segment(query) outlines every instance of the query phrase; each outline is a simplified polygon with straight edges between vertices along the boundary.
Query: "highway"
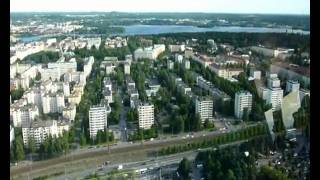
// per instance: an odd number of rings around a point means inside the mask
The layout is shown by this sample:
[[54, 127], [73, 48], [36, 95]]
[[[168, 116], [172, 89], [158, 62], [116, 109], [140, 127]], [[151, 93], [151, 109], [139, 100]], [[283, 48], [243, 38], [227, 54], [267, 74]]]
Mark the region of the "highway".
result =
[[[190, 162], [194, 161], [198, 152], [213, 149], [211, 148], [204, 148], [206, 149], [201, 149], [190, 151], [180, 153], [166, 156], [154, 157], [150, 157], [145, 160], [127, 163], [117, 163], [113, 164], [111, 163], [105, 167], [101, 164], [96, 167], [91, 168], [84, 171], [74, 173], [66, 175], [62, 175], [54, 178], [55, 180], [76, 179], [82, 177], [82, 178], [96, 172], [99, 174], [105, 174], [116, 168], [120, 165], [122, 165], [124, 169], [134, 169], [137, 173], [137, 178], [140, 179], [140, 178], [149, 179], [157, 176], [159, 172], [159, 168], [163, 168], [165, 167], [172, 166], [176, 167], [176, 166], [185, 156]], [[219, 147], [222, 148], [233, 145], [237, 145], [246, 141], [244, 139], [243, 141], [239, 141], [222, 145]], [[139, 170], [144, 170], [141, 174]]]
[[[98, 166], [96, 165], [105, 161], [109, 160], [115, 163], [130, 162], [139, 160], [143, 158], [155, 156], [151, 153], [153, 153], [161, 148], [176, 144], [183, 144], [194, 141], [204, 140], [217, 135], [220, 134], [239, 130], [245, 127], [242, 125], [237, 125], [236, 127], [230, 128], [225, 131], [200, 132], [191, 134], [183, 134], [169, 138], [165, 138], [161, 137], [152, 141], [145, 141], [142, 145], [139, 141], [138, 143], [122, 142], [110, 147], [110, 153], [108, 153], [108, 147], [97, 148], [76, 150], [65, 156], [60, 157], [42, 161], [37, 161], [32, 163], [32, 172], [30, 163], [21, 164], [17, 166], [10, 168], [10, 173], [12, 177], [22, 177], [22, 176], [30, 173], [34, 176], [38, 176], [41, 174], [55, 173], [56, 172], [64, 171], [65, 165], [69, 170], [67, 171], [76, 171], [86, 169], [90, 166]], [[252, 124], [250, 125], [244, 125], [247, 126], [253, 126], [258, 124]], [[55, 171], [51, 171], [54, 166]], [[82, 162], [86, 162], [85, 164]]]

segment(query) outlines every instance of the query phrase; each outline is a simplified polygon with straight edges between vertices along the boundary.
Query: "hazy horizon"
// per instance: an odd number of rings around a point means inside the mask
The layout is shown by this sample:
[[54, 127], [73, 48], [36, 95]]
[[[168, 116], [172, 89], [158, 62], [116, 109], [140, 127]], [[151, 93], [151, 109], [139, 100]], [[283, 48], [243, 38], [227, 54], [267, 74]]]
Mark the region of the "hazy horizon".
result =
[[114, 12], [135, 13], [202, 13], [237, 14], [253, 14], [298, 15], [310, 15], [310, 0], [294, 0], [296, 1], [288, 0], [262, 0], [258, 1], [254, 0], [244, 0], [238, 1], [226, 0], [222, 1], [214, 0], [202, 0], [186, 2], [182, 0], [161, 1], [141, 0], [129, 1], [131, 0], [120, 0], [114, 1], [108, 0], [104, 1], [100, 0], [92, 0], [88, 1], [84, 0], [70, 0], [66, 1], [60, 0], [10, 0], [10, 12], [14, 13], [23, 12], [35, 12], [33, 13], [42, 12], [69, 12], [67, 13], [76, 12]]
[[201, 14], [231, 14], [256, 15], [297, 15], [306, 16], [310, 16], [310, 14], [299, 14], [289, 13], [285, 14], [277, 13], [248, 13], [242, 12], [244, 13], [238, 12], [240, 13], [222, 12], [176, 12], [172, 11], [164, 12], [166, 11], [152, 12], [134, 12], [116, 11], [14, 11], [9, 13], [128, 13], [132, 14], [139, 13], [143, 14], [150, 13], [175, 13], [180, 14], [187, 13], [192, 14], [190, 13]]

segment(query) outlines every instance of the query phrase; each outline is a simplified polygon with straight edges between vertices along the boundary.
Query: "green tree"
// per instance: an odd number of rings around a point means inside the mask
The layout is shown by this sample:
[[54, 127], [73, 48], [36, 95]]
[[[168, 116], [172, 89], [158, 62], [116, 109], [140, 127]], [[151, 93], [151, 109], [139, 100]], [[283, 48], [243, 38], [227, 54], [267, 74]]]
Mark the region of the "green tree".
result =
[[198, 113], [196, 113], [192, 119], [192, 129], [195, 131], [197, 131], [201, 130], [201, 121], [200, 114]]
[[35, 141], [33, 137], [30, 137], [28, 140], [28, 147], [27, 145], [28, 149], [28, 153], [32, 154], [35, 153], [36, 149], [36, 146]]
[[24, 159], [25, 158], [25, 154], [23, 146], [23, 144], [21, 136], [20, 136], [16, 138], [15, 145], [15, 156], [17, 161], [20, 161]]
[[38, 72], [35, 78], [36, 82], [37, 81], [41, 80], [41, 74]]
[[206, 119], [204, 123], [204, 127], [205, 129], [209, 129], [214, 127], [214, 124], [210, 121], [208, 120], [210, 119]]
[[189, 160], [185, 158], [184, 157], [182, 161], [181, 161], [177, 170], [180, 176], [179, 179], [181, 179], [185, 180], [190, 179], [189, 173], [191, 170], [191, 168]]
[[176, 127], [176, 131], [179, 133], [180, 132], [184, 132], [185, 121], [182, 116], [177, 116], [175, 120], [177, 125]]
[[243, 111], [243, 116], [242, 117], [243, 121], [249, 121], [249, 115], [248, 108], [244, 108]]
[[86, 145], [86, 138], [85, 134], [81, 132], [80, 135], [80, 145], [82, 146]]
[[287, 180], [289, 179], [286, 174], [283, 173], [279, 170], [273, 168], [269, 166], [262, 166], [260, 169], [260, 171], [257, 176], [257, 179], [266, 180]]
[[10, 93], [12, 100], [12, 102], [16, 100], [19, 100], [23, 95], [24, 91], [22, 87], [20, 85], [18, 88], [11, 91]]
[[232, 170], [230, 169], [228, 169], [226, 176], [226, 178], [224, 179], [229, 180], [236, 180], [236, 178]]

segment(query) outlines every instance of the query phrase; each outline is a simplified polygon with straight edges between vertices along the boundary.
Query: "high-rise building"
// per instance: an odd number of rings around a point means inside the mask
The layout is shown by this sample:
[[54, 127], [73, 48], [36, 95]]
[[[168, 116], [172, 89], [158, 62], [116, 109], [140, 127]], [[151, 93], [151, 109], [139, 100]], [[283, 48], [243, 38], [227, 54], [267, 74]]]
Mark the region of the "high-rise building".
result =
[[140, 103], [137, 108], [138, 110], [138, 114], [139, 128], [146, 129], [150, 129], [151, 127], [154, 123], [154, 105], [146, 103]]
[[300, 83], [297, 81], [292, 80], [288, 80], [286, 84], [286, 92], [288, 93], [294, 91], [299, 91], [300, 87]]
[[104, 105], [98, 105], [90, 107], [89, 114], [89, 124], [90, 138], [95, 139], [98, 131], [101, 130], [105, 130], [105, 129], [107, 126], [107, 107]]
[[180, 64], [181, 64], [183, 60], [183, 56], [180, 54], [175, 54], [175, 62], [176, 62]]
[[124, 74], [130, 75], [130, 64], [128, 63], [124, 63]]
[[73, 121], [75, 120], [76, 110], [76, 106], [73, 104], [71, 104], [69, 105], [64, 108], [62, 113], [64, 118], [71, 120], [69, 121]]
[[39, 116], [39, 111], [36, 105], [29, 104], [21, 107], [14, 107], [14, 106], [10, 108], [10, 115], [13, 122], [13, 126], [16, 127], [20, 127], [24, 124], [26, 124], [31, 122], [36, 118], [34, 117]]
[[310, 91], [306, 89], [300, 89], [299, 94], [301, 104], [302, 102], [305, 97], [305, 96], [309, 96], [310, 98]]
[[269, 88], [268, 91], [266, 98], [266, 100], [265, 98], [267, 104], [271, 104], [272, 106], [272, 110], [275, 111], [280, 110], [281, 108], [281, 106], [283, 98], [283, 90], [280, 88]]
[[174, 68], [174, 64], [173, 61], [169, 60], [167, 60], [167, 68], [169, 69], [173, 69]]
[[250, 77], [251, 77], [258, 80], [261, 79], [261, 71], [253, 69], [250, 69]]
[[186, 59], [184, 61], [184, 68], [186, 69], [190, 69], [190, 61]]
[[211, 122], [213, 119], [213, 100], [212, 98], [207, 96], [208, 97], [197, 97], [195, 105], [195, 112], [198, 113], [199, 113], [202, 123], [204, 123], [206, 119], [210, 120]]
[[65, 108], [64, 94], [61, 92], [54, 93], [48, 92], [47, 93], [46, 92], [42, 98], [43, 112], [44, 113], [53, 113], [57, 112], [62, 113], [64, 106]]
[[234, 111], [236, 117], [240, 119], [241, 118], [243, 117], [245, 107], [248, 111], [248, 114], [251, 110], [252, 106], [252, 94], [250, 92], [246, 91], [240, 91], [235, 94], [235, 98]]
[[279, 88], [280, 86], [280, 80], [277, 76], [277, 74], [270, 74], [268, 79], [267, 80], [267, 84], [268, 88]]

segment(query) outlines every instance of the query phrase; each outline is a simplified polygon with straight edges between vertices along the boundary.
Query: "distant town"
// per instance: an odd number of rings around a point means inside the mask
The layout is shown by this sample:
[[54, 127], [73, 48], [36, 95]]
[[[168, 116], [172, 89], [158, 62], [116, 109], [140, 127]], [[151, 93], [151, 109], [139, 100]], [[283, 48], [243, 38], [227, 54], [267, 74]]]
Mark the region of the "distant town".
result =
[[[271, 177], [277, 179], [308, 179], [310, 172], [309, 145], [310, 139], [310, 77], [309, 34], [285, 32], [187, 32], [140, 35], [121, 35], [125, 30], [119, 26], [139, 20], [142, 24], [158, 24], [172, 22], [186, 25], [199, 26], [232, 25], [250, 27], [298, 27], [305, 30], [305, 25], [276, 22], [261, 15], [265, 19], [262, 24], [238, 23], [230, 16], [219, 15], [214, 22], [198, 15], [194, 17], [199, 20], [182, 19], [168, 14], [157, 15], [163, 18], [145, 19], [144, 15], [134, 15], [135, 19], [126, 16], [131, 14], [113, 12], [107, 21], [101, 20], [101, 26], [95, 27], [94, 14], [81, 15], [73, 14], [65, 14], [61, 20], [58, 14], [38, 16], [24, 14], [12, 15], [10, 43], [10, 175], [12, 179], [30, 178], [35, 179], [82, 179], [109, 178], [122, 179], [194, 179], [247, 179]], [[120, 16], [121, 21], [114, 22], [116, 15]], [[24, 36], [30, 36], [31, 40], [24, 40]], [[97, 14], [101, 19], [107, 15]], [[41, 36], [37, 39], [32, 39], [34, 35]], [[112, 22], [112, 26], [103, 24]]]

